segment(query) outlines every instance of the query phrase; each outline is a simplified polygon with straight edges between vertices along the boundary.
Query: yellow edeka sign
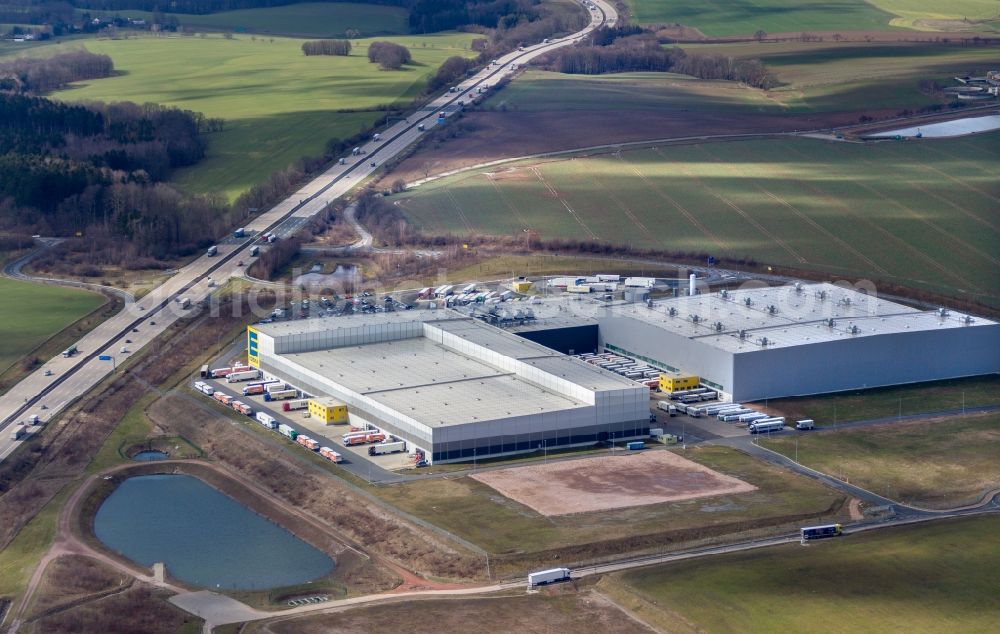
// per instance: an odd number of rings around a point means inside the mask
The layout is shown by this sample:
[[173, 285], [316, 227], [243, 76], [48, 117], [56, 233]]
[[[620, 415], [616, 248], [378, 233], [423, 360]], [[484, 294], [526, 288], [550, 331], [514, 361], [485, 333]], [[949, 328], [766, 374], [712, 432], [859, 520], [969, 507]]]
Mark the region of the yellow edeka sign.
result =
[[258, 339], [259, 333], [253, 327], [248, 327], [248, 361], [249, 365], [256, 368], [260, 367], [259, 353], [258, 348]]

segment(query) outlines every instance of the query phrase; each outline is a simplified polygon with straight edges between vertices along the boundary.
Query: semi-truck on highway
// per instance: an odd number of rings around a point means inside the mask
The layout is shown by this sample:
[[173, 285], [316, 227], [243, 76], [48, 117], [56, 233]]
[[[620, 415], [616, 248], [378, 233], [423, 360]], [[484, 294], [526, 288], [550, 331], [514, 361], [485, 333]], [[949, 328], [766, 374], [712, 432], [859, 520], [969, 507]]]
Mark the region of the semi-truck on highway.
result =
[[529, 573], [528, 578], [528, 583], [529, 587], [533, 587], [571, 580], [571, 570], [567, 568], [555, 568], [552, 569]]
[[208, 248], [206, 253], [207, 257], [212, 257], [217, 255], [218, 253], [218, 247], [214, 245]]
[[72, 345], [64, 350], [62, 354], [63, 357], [71, 357], [76, 354], [78, 350], [76, 345]]
[[19, 423], [12, 428], [11, 435], [11, 440], [15, 441], [20, 440], [26, 436], [27, 434], [26, 428], [21, 424]]

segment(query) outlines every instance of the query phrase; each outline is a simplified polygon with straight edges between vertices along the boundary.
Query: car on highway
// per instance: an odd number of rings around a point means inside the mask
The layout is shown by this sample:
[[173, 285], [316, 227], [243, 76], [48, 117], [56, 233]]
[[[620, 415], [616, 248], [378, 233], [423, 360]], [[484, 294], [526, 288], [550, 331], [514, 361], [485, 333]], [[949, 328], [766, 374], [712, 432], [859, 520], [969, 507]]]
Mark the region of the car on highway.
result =
[[52, 376], [53, 374], [52, 370], [48, 369], [46, 369], [44, 373], [44, 376]]
[[132, 332], [135, 333], [139, 332], [138, 328], [132, 328]]

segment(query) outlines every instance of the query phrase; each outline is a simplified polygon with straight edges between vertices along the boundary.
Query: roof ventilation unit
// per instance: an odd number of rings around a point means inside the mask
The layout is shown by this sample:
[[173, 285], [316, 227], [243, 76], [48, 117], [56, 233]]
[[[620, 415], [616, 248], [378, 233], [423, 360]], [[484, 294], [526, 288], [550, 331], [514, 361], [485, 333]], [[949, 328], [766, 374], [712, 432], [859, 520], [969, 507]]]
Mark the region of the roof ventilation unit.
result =
[[826, 299], [827, 294], [825, 290], [821, 290], [817, 292], [816, 291], [815, 297], [822, 301]]
[[829, 318], [828, 320], [827, 318], [827, 326], [831, 328], [833, 328], [835, 325], [835, 321], [833, 318]]
[[720, 291], [720, 297], [726, 300], [729, 296], [728, 290], [724, 289]]
[[695, 323], [699, 323], [701, 320], [700, 316], [696, 315], [697, 314], [692, 314], [690, 318], [691, 318], [691, 321]]
[[778, 310], [776, 306], [772, 304], [767, 307], [767, 310], [769, 314], [776, 314]]
[[856, 325], [852, 325], [850, 328], [850, 333], [853, 335], [859, 334], [861, 331], [860, 327]]
[[745, 297], [744, 300], [744, 304], [747, 306], [751, 306], [753, 303], [752, 299], [749, 297]]
[[717, 321], [714, 325], [714, 329], [719, 332], [723, 331], [724, 327], [721, 321]]
[[676, 308], [672, 307], [668, 309], [668, 315], [672, 317], [677, 315], [677, 311]]
[[739, 330], [739, 338], [744, 341], [747, 337], [747, 331], [745, 330]]
[[940, 317], [944, 317], [948, 316], [949, 312], [946, 308], [942, 307], [940, 308], [939, 308], [937, 312]]
[[758, 340], [758, 342], [762, 347], [766, 347], [770, 342], [769, 341], [766, 337], [762, 337], [762, 338]]

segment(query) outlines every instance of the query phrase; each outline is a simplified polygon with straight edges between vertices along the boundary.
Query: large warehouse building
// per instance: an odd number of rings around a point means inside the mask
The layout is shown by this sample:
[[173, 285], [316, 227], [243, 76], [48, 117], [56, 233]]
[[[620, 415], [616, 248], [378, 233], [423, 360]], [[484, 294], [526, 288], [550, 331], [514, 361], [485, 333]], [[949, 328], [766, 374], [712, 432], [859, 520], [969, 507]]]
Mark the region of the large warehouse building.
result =
[[649, 436], [648, 388], [477, 320], [449, 310], [429, 310], [304, 320], [255, 326], [248, 331], [250, 363], [318, 397], [331, 397], [347, 404], [352, 422], [366, 422], [409, 442], [411, 449], [420, 448], [431, 462], [453, 462], [525, 452], [591, 444], [605, 439], [624, 440]]
[[832, 392], [995, 373], [1000, 372], [1000, 325], [990, 320], [947, 311], [920, 310], [855, 290], [832, 284], [800, 284], [789, 286], [727, 291], [634, 304], [610, 303], [579, 299], [548, 301], [531, 306], [537, 319], [511, 327], [513, 331], [556, 348], [568, 340], [576, 353], [601, 348], [636, 358], [661, 369], [699, 375], [704, 383], [741, 401]]

